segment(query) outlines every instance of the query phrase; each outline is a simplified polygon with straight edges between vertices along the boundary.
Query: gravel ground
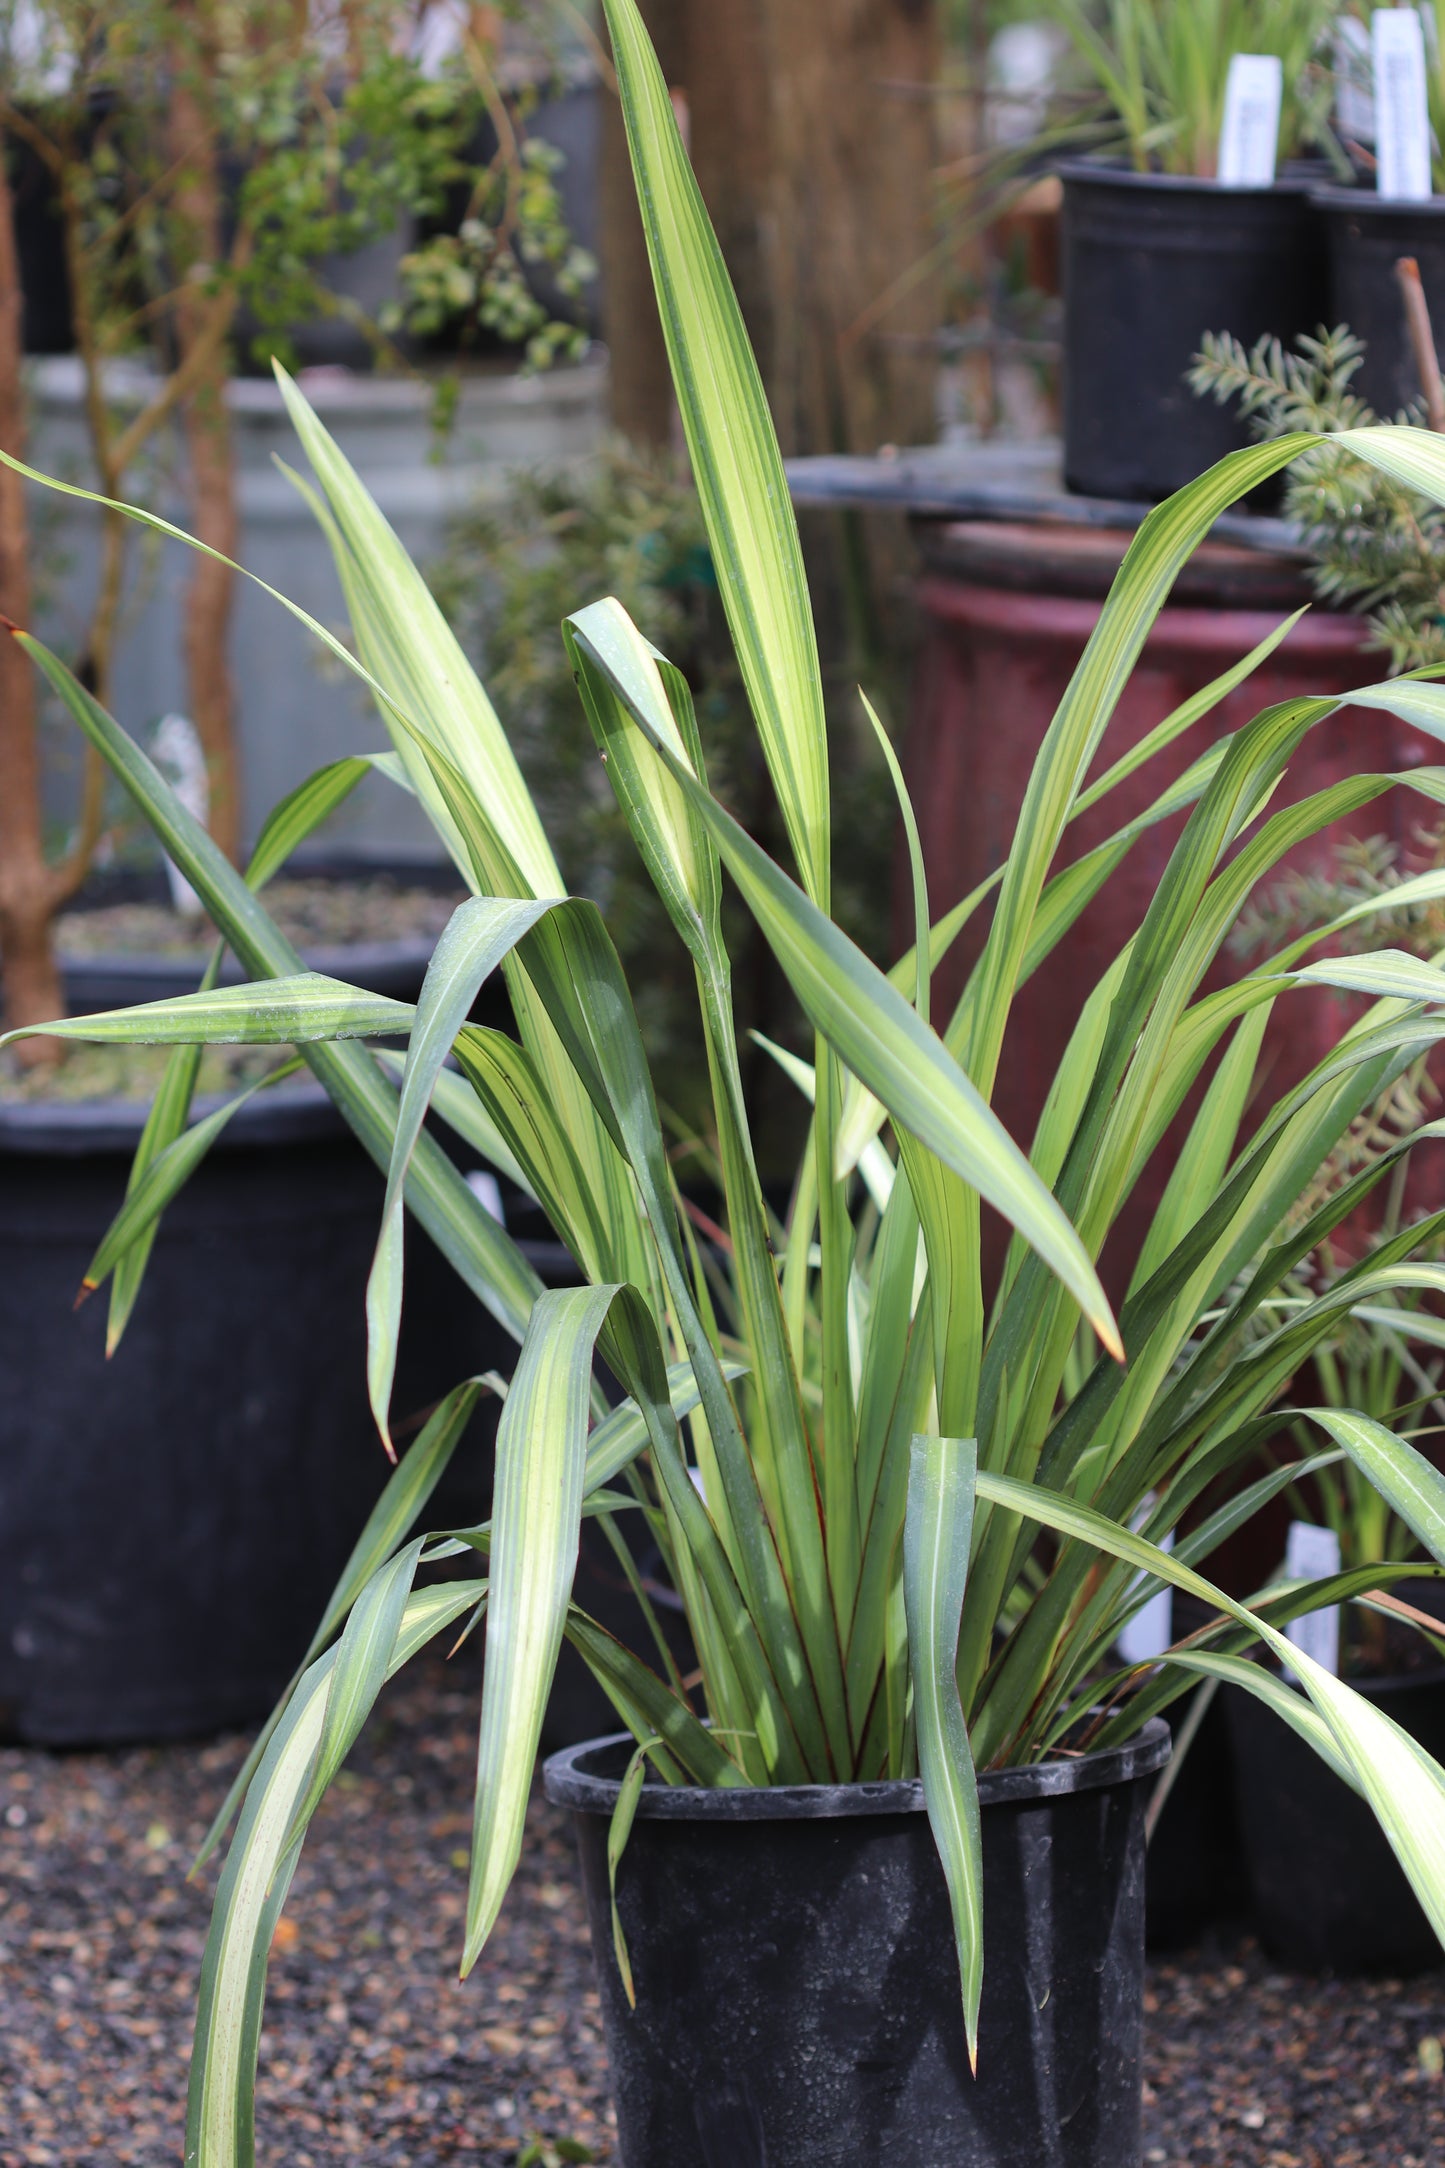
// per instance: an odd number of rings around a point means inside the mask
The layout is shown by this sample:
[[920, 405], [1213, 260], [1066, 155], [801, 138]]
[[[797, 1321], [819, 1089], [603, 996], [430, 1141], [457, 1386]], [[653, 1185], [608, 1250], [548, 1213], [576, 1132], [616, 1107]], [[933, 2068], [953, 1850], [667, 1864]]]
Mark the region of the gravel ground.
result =
[[[470, 1648], [449, 1669], [432, 1660], [395, 1683], [315, 1826], [276, 1939], [258, 2098], [258, 2159], [277, 2168], [511, 2167], [540, 2138], [540, 2161], [612, 2158], [605, 2064], [571, 1848], [559, 1818], [536, 1801], [522, 1870], [488, 1950], [465, 1989], [456, 1984], [477, 1679]], [[210, 1887], [186, 1884], [183, 1870], [244, 1746], [230, 1738], [214, 1744], [103, 1755], [0, 1751], [0, 2168], [158, 2168], [180, 2160], [186, 2056]], [[1277, 1973], [1246, 1940], [1154, 1964], [1150, 1973], [1145, 2162], [1157, 2168], [1437, 2168], [1445, 2159], [1445, 1973], [1406, 1983], [1315, 1982]]]

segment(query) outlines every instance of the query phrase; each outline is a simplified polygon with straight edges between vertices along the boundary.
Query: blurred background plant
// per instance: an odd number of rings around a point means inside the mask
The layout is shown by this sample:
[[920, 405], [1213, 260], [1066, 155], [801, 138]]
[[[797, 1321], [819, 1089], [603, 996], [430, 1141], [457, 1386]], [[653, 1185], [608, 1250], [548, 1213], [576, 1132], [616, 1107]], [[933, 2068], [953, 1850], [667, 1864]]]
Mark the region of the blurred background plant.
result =
[[[1312, 558], [1311, 578], [1319, 599], [1357, 609], [1370, 620], [1369, 646], [1387, 657], [1390, 674], [1445, 662], [1445, 517], [1416, 492], [1369, 467], [1343, 446], [1324, 444], [1300, 456], [1288, 470], [1282, 510]], [[1365, 352], [1361, 340], [1343, 325], [1299, 339], [1292, 351], [1268, 337], [1248, 350], [1228, 332], [1206, 335], [1189, 380], [1196, 395], [1237, 402], [1257, 438], [1276, 438], [1300, 429], [1331, 434], [1371, 424], [1381, 418], [1350, 388]], [[1390, 418], [1419, 425], [1423, 417], [1423, 401]]]
[[[526, 136], [540, 69], [508, 74], [507, 10], [378, 0], [249, 0], [0, 0], [0, 324], [0, 445], [23, 457], [26, 429], [16, 200], [31, 199], [61, 275], [57, 307], [78, 359], [92, 480], [103, 496], [145, 495], [165, 424], [180, 424], [191, 530], [220, 557], [236, 556], [240, 523], [226, 383], [236, 368], [306, 357], [307, 328], [330, 320], [361, 348], [400, 361], [399, 341], [451, 332], [461, 352], [489, 338], [520, 346], [532, 366], [575, 355], [588, 339], [579, 300], [592, 264], [568, 237], [557, 185], [558, 153]], [[58, 857], [44, 848], [34, 699], [28, 672], [0, 660], [0, 935], [10, 1020], [57, 1013], [63, 1007], [48, 928], [86, 876], [107, 819], [100, 768], [89, 760], [73, 831]], [[183, 618], [188, 717], [204, 757], [206, 814], [216, 839], [234, 857], [240, 845], [240, 796], [228, 647], [234, 575], [215, 557], [196, 559]], [[101, 512], [99, 574], [75, 666], [101, 702], [110, 702], [126, 569], [126, 522]], [[10, 475], [0, 489], [0, 608], [28, 623], [33, 585], [23, 492]], [[347, 274], [371, 252], [382, 256], [377, 302]], [[53, 1061], [55, 1046], [33, 1041], [26, 1058]]]
[[1283, 160], [1311, 150], [1330, 152], [1345, 175], [1349, 166], [1335, 145], [1329, 123], [1335, 88], [1327, 36], [1338, 12], [1338, 0], [1139, 0], [1108, 0], [1102, 11], [1079, 0], [1050, 0], [1050, 11], [1065, 28], [1105, 107], [1108, 136], [1137, 170], [1210, 178], [1215, 173], [1230, 60], [1237, 53], [1278, 55], [1284, 73], [1278, 156]]

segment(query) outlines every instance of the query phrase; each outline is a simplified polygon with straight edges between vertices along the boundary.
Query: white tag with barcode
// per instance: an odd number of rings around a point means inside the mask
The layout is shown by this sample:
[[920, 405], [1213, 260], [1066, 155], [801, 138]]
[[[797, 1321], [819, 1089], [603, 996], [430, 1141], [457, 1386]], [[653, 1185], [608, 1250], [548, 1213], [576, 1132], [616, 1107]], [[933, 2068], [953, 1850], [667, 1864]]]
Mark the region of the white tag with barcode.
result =
[[1398, 200], [1425, 200], [1432, 194], [1430, 129], [1428, 111], [1424, 38], [1420, 15], [1415, 8], [1378, 9], [1371, 19], [1378, 194]]
[[1275, 180], [1283, 83], [1282, 61], [1275, 55], [1235, 54], [1229, 63], [1216, 176], [1225, 186], [1269, 186]]
[[[1289, 1529], [1285, 1565], [1286, 1577], [1292, 1581], [1316, 1580], [1338, 1574], [1342, 1565], [1338, 1536], [1330, 1529], [1296, 1520]], [[1331, 1675], [1339, 1675], [1339, 1606], [1334, 1604], [1306, 1614], [1292, 1621], [1285, 1629], [1287, 1638]]]

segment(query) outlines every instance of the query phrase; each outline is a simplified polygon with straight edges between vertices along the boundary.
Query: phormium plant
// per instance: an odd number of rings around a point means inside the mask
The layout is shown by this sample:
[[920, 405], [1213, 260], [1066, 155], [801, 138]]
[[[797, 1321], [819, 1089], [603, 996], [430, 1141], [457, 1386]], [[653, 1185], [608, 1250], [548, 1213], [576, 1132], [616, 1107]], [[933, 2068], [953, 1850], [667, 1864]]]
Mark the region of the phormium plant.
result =
[[[1445, 1482], [1413, 1446], [1359, 1412], [1305, 1410], [1320, 1452], [1251, 1483], [1165, 1552], [1160, 1541], [1220, 1474], [1245, 1470], [1290, 1379], [1357, 1305], [1445, 1283], [1445, 1268], [1411, 1259], [1439, 1225], [1406, 1230], [1312, 1299], [1275, 1314], [1276, 1292], [1389, 1165], [1387, 1154], [1295, 1222], [1289, 1214], [1354, 1118], [1441, 1035], [1445, 972], [1392, 951], [1306, 962], [1316, 934], [1289, 943], [1218, 992], [1199, 988], [1248, 895], [1291, 846], [1397, 781], [1360, 774], [1271, 813], [1291, 753], [1338, 702], [1299, 698], [1266, 709], [1084, 859], [1054, 870], [1069, 824], [1241, 682], [1286, 627], [1089, 782], [1105, 730], [1158, 609], [1218, 514], [1311, 443], [1307, 436], [1242, 449], [1146, 518], [1045, 739], [1003, 868], [934, 925], [914, 836], [915, 947], [885, 976], [832, 922], [829, 765], [811, 620], [783, 468], [731, 291], [634, 0], [606, 1], [680, 407], [722, 596], [795, 871], [773, 862], [713, 795], [686, 683], [609, 599], [581, 606], [564, 627], [587, 728], [695, 975], [726, 1201], [726, 1245], [701, 1255], [675, 1193], [632, 999], [599, 909], [568, 895], [498, 719], [400, 545], [294, 386], [282, 379], [352, 615], [356, 669], [374, 690], [395, 742], [382, 767], [414, 788], [473, 891], [442, 937], [415, 1008], [302, 972], [256, 891], [368, 763], [324, 769], [275, 812], [244, 881], [175, 800], [139, 748], [30, 635], [16, 635], [194, 883], [253, 982], [49, 1027], [72, 1036], [178, 1046], [143, 1165], [88, 1277], [97, 1283], [135, 1248], [231, 1111], [185, 1129], [189, 1048], [207, 1039], [294, 1043], [390, 1178], [368, 1296], [372, 1402], [385, 1437], [402, 1289], [402, 1211], [408, 1206], [522, 1348], [498, 1427], [494, 1514], [484, 1526], [421, 1534], [427, 1499], [482, 1385], [460, 1382], [397, 1467], [307, 1657], [215, 1828], [245, 1793], [204, 1959], [186, 2157], [209, 2168], [251, 2159], [253, 2078], [269, 1943], [309, 1821], [384, 1680], [449, 1623], [485, 1612], [488, 1634], [463, 1965], [482, 1950], [517, 1860], [544, 1703], [562, 1637], [577, 1646], [664, 1782], [728, 1786], [920, 1775], [953, 1901], [966, 2028], [974, 2039], [983, 1966], [976, 1771], [1125, 1739], [1199, 1675], [1228, 1677], [1267, 1701], [1370, 1801], [1437, 1928], [1445, 1929], [1445, 1774], [1386, 1718], [1284, 1640], [1283, 1625], [1315, 1605], [1389, 1596], [1389, 1565], [1230, 1599], [1198, 1570], [1229, 1530], [1312, 1466], [1347, 1457], [1445, 1561]], [[1140, 927], [1086, 1000], [1028, 1155], [988, 1105], [1013, 996], [1152, 821], [1188, 816]], [[815, 1106], [785, 1228], [773, 1225], [757, 1183], [718, 921], [725, 876], [757, 919], [817, 1035], [813, 1064], [795, 1067]], [[704, 1722], [681, 1684], [617, 1645], [568, 1600], [582, 1514], [643, 1513], [667, 1556], [697, 1644]], [[432, 1104], [539, 1199], [587, 1284], [546, 1292], [422, 1126]], [[1271, 1005], [1318, 982], [1363, 990], [1374, 1004], [1305, 1082], [1271, 1107], [1251, 1095]], [[1218, 1056], [1116, 1319], [1093, 1259], [1190, 1088]], [[1212, 1622], [1154, 1669], [1120, 1672], [1109, 1652], [1121, 1622], [1163, 1582], [1203, 1598]], [[1445, 445], [1407, 430], [1352, 432], [1358, 456], [1445, 499]], [[931, 1022], [930, 970], [968, 916], [991, 906], [989, 938], [953, 1015]], [[1403, 678], [1350, 696], [1445, 737], [1445, 690]], [[506, 973], [517, 1037], [465, 1021], [483, 978]], [[984, 1285], [980, 1233], [985, 1203], [1017, 1230], [999, 1285]], [[471, 1555], [471, 1577], [427, 1584], [428, 1563]], [[598, 1349], [624, 1395], [608, 1409], [592, 1373]], [[1403, 782], [1438, 802], [1445, 774], [1419, 767]], [[356, 1042], [405, 1032], [405, 1061]]]

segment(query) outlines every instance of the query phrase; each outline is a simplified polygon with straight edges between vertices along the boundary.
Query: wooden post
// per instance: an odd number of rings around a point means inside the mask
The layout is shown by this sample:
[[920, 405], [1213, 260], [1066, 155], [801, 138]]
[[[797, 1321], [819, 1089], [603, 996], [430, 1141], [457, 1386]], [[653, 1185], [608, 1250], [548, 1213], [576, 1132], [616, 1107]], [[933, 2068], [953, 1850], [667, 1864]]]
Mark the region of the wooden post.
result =
[[1428, 307], [1417, 260], [1412, 257], [1400, 257], [1395, 266], [1404, 305], [1407, 326], [1425, 405], [1427, 425], [1432, 432], [1445, 433], [1445, 389], [1442, 385], [1439, 360]]
[[[187, 239], [182, 258], [193, 270], [177, 291], [174, 310], [179, 370], [192, 378], [181, 408], [192, 490], [193, 530], [198, 540], [227, 558], [235, 559], [239, 532], [233, 452], [227, 404], [228, 352], [216, 315], [224, 303], [206, 293], [206, 267], [222, 268], [221, 199], [214, 131], [190, 86], [180, 80], [173, 89], [169, 118], [170, 147], [179, 176], [173, 197], [176, 216]], [[233, 726], [234, 700], [228, 652], [235, 575], [214, 557], [194, 555], [187, 586], [183, 630], [190, 716], [205, 755], [209, 788], [208, 826], [217, 843], [234, 860], [240, 843], [239, 783]]]
[[693, 156], [753, 336], [784, 450], [791, 454], [874, 451], [886, 443], [929, 441], [934, 432], [936, 278], [902, 279], [932, 248], [936, 26], [929, 0], [691, 0], [688, 78]]
[[[0, 949], [3, 953], [6, 1024], [18, 1026], [57, 1017], [64, 1008], [62, 986], [48, 935], [55, 899], [53, 875], [44, 858], [40, 772], [33, 665], [9, 633], [0, 628]], [[23, 308], [14, 231], [13, 204], [3, 159], [0, 155], [0, 445], [13, 456], [24, 457]], [[31, 605], [26, 508], [22, 481], [9, 469], [0, 466], [0, 609], [14, 625], [28, 627]], [[20, 1041], [16, 1055], [27, 1066], [57, 1061], [63, 1048], [57, 1039]]]
[[[604, 84], [599, 169], [599, 250], [604, 284], [603, 329], [609, 352], [611, 417], [615, 429], [639, 445], [661, 447], [672, 441], [674, 398], [615, 84]], [[670, 85], [682, 85], [687, 0], [642, 0], [642, 11]], [[725, 8], [732, 0], [717, 0]]]

